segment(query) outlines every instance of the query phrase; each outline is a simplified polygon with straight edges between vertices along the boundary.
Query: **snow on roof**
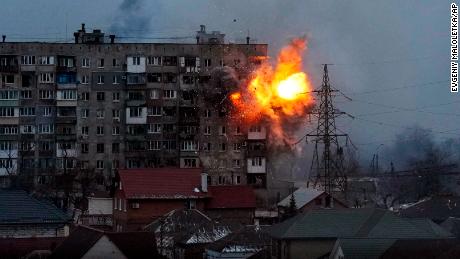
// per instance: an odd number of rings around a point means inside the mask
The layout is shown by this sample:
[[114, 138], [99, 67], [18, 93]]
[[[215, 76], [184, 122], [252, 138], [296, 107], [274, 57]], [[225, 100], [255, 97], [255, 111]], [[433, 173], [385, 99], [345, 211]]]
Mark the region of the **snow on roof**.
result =
[[[303, 187], [301, 187], [294, 192], [294, 196], [296, 204], [297, 207], [300, 208], [304, 206], [313, 200], [320, 195], [325, 192], [311, 188]], [[291, 194], [284, 199], [278, 203], [278, 206], [288, 207], [291, 199]]]

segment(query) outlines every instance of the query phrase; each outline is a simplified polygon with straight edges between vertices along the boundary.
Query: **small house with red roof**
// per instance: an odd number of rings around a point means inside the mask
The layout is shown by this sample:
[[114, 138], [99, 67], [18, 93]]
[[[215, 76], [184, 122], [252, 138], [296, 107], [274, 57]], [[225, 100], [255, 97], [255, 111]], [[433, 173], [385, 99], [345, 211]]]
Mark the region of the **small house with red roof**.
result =
[[208, 216], [216, 220], [229, 221], [238, 222], [245, 225], [248, 224], [253, 224], [254, 216], [256, 205], [256, 199], [254, 191], [250, 186], [236, 185], [229, 185], [227, 186], [209, 186], [208, 190], [211, 197], [206, 204], [205, 209]]
[[189, 168], [185, 169], [175, 168], [151, 168], [149, 169], [127, 169], [118, 171], [118, 185], [114, 195], [113, 212], [113, 225], [115, 231], [134, 231], [139, 230], [144, 226], [153, 221], [161, 217], [172, 210], [186, 208], [204, 210], [205, 203], [209, 196], [207, 188], [207, 175], [202, 173], [202, 169], [198, 168]]

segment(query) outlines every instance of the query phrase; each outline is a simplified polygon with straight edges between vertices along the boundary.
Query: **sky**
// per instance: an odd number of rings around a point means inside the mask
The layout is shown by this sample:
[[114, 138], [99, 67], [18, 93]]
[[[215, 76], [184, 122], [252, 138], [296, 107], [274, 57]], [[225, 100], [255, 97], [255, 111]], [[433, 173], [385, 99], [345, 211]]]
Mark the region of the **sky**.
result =
[[[458, 138], [460, 127], [460, 95], [450, 93], [449, 86], [450, 47], [449, 43], [450, 27], [450, 1], [398, 0], [373, 1], [361, 0], [340, 1], [296, 0], [242, 0], [222, 1], [202, 0], [186, 1], [170, 0], [166, 1], [128, 0], [2, 0], [0, 11], [0, 34], [7, 34], [7, 40], [24, 40], [29, 39], [54, 41], [66, 39], [72, 40], [73, 31], [77, 30], [83, 21], [89, 29], [99, 28], [108, 33], [116, 32], [121, 36], [164, 37], [193, 37], [200, 24], [206, 25], [208, 30], [219, 30], [227, 34], [226, 40], [236, 41], [244, 39], [248, 34], [259, 43], [269, 43], [269, 52], [272, 57], [293, 37], [306, 36], [308, 40], [308, 49], [304, 56], [305, 71], [311, 76], [316, 87], [321, 85], [322, 63], [331, 63], [329, 74], [333, 86], [349, 97], [351, 101], [341, 95], [336, 98], [336, 107], [355, 117], [345, 116], [337, 119], [337, 125], [342, 132], [347, 132], [358, 150], [357, 155], [365, 163], [379, 150], [391, 145], [396, 135], [406, 129], [418, 126], [431, 130], [438, 139]], [[315, 126], [305, 120], [305, 133]]]

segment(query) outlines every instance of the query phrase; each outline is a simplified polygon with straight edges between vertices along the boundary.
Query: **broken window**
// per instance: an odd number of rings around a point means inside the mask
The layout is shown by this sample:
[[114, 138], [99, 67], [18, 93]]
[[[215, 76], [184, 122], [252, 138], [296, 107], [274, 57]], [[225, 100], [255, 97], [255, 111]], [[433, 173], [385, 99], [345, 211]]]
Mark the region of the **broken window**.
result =
[[149, 73], [147, 79], [149, 83], [161, 83], [162, 79], [162, 74], [160, 73]]
[[194, 84], [194, 77], [192, 76], [188, 76], [184, 75], [182, 79], [184, 85], [185, 84]]
[[177, 75], [174, 73], [164, 73], [163, 75], [163, 79], [164, 83], [176, 83], [177, 81]]

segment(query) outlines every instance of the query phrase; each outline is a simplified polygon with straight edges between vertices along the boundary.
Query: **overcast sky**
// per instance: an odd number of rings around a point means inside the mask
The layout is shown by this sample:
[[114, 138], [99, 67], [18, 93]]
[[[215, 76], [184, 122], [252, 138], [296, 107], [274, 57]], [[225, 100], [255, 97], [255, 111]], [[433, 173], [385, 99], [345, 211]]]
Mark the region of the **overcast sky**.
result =
[[320, 63], [332, 63], [336, 65], [330, 67], [330, 75], [333, 86], [341, 90], [354, 100], [349, 101], [342, 97], [337, 97], [337, 107], [355, 116], [354, 121], [348, 117], [338, 120], [337, 124], [344, 132], [348, 132], [359, 149], [361, 159], [368, 159], [380, 144], [390, 145], [395, 135], [407, 127], [418, 125], [432, 130], [441, 139], [458, 136], [460, 125], [460, 95], [449, 93], [449, 59], [450, 1], [402, 1], [398, 0], [372, 1], [363, 0], [359, 1], [253, 0], [209, 1], [200, 0], [188, 1], [169, 0], [165, 1], [131, 1], [122, 5], [122, 0], [2, 0], [0, 11], [0, 34], [6, 34], [9, 40], [21, 40], [27, 38], [48, 38], [54, 40], [71, 39], [73, 31], [79, 28], [82, 22], [86, 23], [88, 28], [100, 28], [107, 32], [132, 30], [133, 34], [148, 37], [193, 36], [200, 24], [205, 24], [209, 30], [220, 30], [227, 34], [227, 40], [243, 39], [248, 33], [260, 43], [268, 43], [272, 57], [291, 37], [307, 35], [309, 42], [309, 49], [305, 56], [305, 69], [313, 77], [315, 85], [319, 88], [322, 70]]

